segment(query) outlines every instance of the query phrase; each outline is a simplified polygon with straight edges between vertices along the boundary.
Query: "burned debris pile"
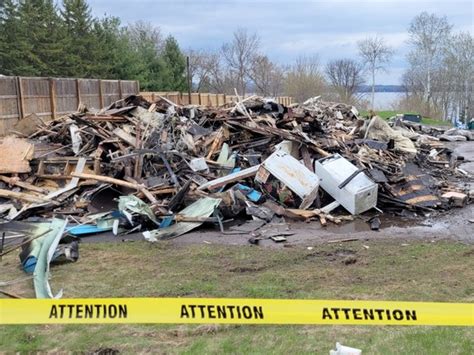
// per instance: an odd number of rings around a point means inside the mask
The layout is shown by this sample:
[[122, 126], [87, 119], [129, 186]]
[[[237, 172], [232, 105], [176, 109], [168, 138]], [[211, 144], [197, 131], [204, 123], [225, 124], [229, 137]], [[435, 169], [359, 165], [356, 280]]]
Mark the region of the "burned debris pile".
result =
[[[399, 208], [418, 210], [450, 207], [440, 198], [444, 192], [454, 191], [463, 194], [462, 185], [455, 183], [469, 177], [468, 173], [457, 167], [461, 157], [457, 157], [436, 138], [446, 134], [439, 128], [428, 132], [407, 122], [396, 122], [392, 127], [384, 120], [376, 116], [363, 120], [354, 107], [342, 104], [323, 102], [318, 97], [289, 108], [254, 96], [229, 107], [211, 108], [192, 106], [182, 107], [164, 99], [151, 104], [138, 96], [130, 96], [99, 112], [90, 112], [85, 109], [48, 123], [36, 123], [36, 130], [27, 137], [18, 132], [1, 140], [0, 178], [1, 214], [5, 220], [21, 220], [33, 216], [50, 217], [66, 215], [81, 225], [104, 220], [104, 216], [114, 211], [131, 226], [164, 227], [186, 217], [180, 212], [199, 200], [220, 199], [219, 208], [221, 214], [234, 216], [249, 208], [260, 213], [266, 201], [277, 210], [315, 211], [335, 200], [341, 203], [336, 195], [356, 194], [368, 187], [371, 193], [369, 201], [354, 201], [367, 205], [352, 210], [343, 205], [351, 214], [358, 214], [376, 206], [383, 211]], [[205, 216], [188, 217], [188, 222], [196, 223]], [[97, 212], [105, 215], [96, 218]]]
[[[231, 105], [215, 108], [177, 105], [165, 99], [151, 103], [138, 96], [131, 96], [97, 112], [89, 111], [84, 107], [77, 112], [47, 123], [33, 115], [2, 140], [0, 146], [0, 205], [1, 231], [25, 236], [52, 235], [49, 245], [56, 248], [63, 234], [78, 236], [110, 231], [115, 234], [141, 232], [148, 241], [177, 237], [207, 222], [216, 223], [224, 233], [226, 219], [239, 217], [269, 222], [276, 218], [319, 221], [322, 225], [341, 222], [374, 208], [381, 213], [410, 210], [421, 213], [467, 203], [470, 197], [462, 184], [470, 175], [458, 167], [461, 159], [439, 141], [450, 134], [440, 129], [433, 130], [405, 122], [388, 123], [377, 116], [362, 119], [355, 108], [344, 104], [325, 102], [317, 98], [288, 107], [257, 97], [247, 98]], [[31, 269], [31, 262], [26, 255], [22, 266]]]

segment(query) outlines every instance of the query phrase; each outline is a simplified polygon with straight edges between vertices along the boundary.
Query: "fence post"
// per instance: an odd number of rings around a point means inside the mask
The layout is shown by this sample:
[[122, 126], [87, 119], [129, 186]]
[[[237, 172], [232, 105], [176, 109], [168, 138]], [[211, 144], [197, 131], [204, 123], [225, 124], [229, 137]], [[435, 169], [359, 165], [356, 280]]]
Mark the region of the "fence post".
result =
[[122, 87], [122, 81], [120, 80], [118, 80], [118, 85], [119, 95], [119, 99], [122, 99], [123, 98]]
[[81, 103], [81, 97], [80, 88], [80, 84], [79, 79], [76, 79], [76, 90], [77, 102], [77, 106], [79, 107]]
[[100, 107], [101, 109], [105, 107], [103, 95], [102, 80], [101, 79], [98, 80], [99, 84], [99, 95]]
[[56, 93], [55, 95], [56, 80], [52, 78], [49, 78], [49, 89], [50, 101], [50, 105], [52, 117], [53, 120], [56, 119]]
[[21, 118], [21, 111], [20, 98], [20, 94], [18, 81], [18, 77], [16, 77], [15, 80], [15, 85], [16, 99], [16, 103], [18, 115], [18, 120], [22, 119]]
[[17, 104], [19, 108], [19, 119], [23, 119], [25, 114], [24, 99], [22, 83], [22, 78], [18, 76], [17, 79]]

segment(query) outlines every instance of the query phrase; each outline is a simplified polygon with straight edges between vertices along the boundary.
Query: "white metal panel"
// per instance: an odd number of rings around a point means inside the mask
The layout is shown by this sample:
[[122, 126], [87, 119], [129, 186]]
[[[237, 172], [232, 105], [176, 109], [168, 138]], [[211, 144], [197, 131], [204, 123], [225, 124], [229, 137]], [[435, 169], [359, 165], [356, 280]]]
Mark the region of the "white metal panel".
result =
[[337, 153], [330, 157], [321, 159], [316, 162], [316, 174], [320, 179], [320, 186], [327, 192], [347, 210], [352, 214], [359, 214], [368, 210], [376, 206], [377, 198], [378, 185], [368, 178], [366, 174], [362, 172], [357, 175], [345, 186], [341, 190], [338, 186], [359, 169]]
[[[277, 150], [264, 161], [262, 165], [274, 176], [305, 201], [304, 205], [300, 206], [302, 208], [308, 207], [313, 201], [316, 196], [316, 193], [319, 186], [319, 177], [307, 168], [296, 159], [282, 150]], [[308, 195], [311, 200], [305, 199]]]

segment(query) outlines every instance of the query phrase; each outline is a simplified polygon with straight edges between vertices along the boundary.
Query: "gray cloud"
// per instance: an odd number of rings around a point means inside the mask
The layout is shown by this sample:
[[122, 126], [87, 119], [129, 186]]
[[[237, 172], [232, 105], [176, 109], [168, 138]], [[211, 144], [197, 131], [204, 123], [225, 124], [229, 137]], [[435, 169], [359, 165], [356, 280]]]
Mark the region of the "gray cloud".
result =
[[408, 50], [406, 30], [411, 19], [420, 12], [425, 11], [447, 16], [449, 21], [455, 26], [455, 30], [473, 31], [473, 3], [469, 0], [442, 1], [416, 0], [387, 1], [381, 0], [349, 1], [331, 0], [321, 1], [272, 1], [244, 0], [240, 1], [222, 0], [217, 1], [201, 0], [156, 1], [146, 0], [124, 1], [89, 0], [95, 16], [101, 16], [106, 14], [120, 17], [125, 24], [139, 20], [150, 22], [161, 28], [164, 33], [174, 35], [183, 48], [195, 48], [218, 49], [223, 42], [230, 40], [233, 30], [242, 27], [258, 32], [262, 40], [262, 50], [274, 60], [281, 63], [289, 63], [302, 54], [312, 55], [317, 54], [323, 63], [330, 59], [345, 57], [353, 58], [357, 56], [356, 41], [377, 34], [384, 37], [397, 53], [388, 72], [379, 74], [379, 82], [389, 84], [397, 84], [406, 65], [405, 56]]

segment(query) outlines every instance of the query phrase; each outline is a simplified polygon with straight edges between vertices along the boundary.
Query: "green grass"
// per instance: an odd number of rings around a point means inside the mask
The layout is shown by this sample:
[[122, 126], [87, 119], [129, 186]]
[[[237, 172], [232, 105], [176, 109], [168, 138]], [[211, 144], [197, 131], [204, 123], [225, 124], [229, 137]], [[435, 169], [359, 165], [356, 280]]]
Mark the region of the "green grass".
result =
[[[447, 126], [451, 127], [452, 126], [451, 122], [449, 122], [438, 119], [426, 117], [422, 117], [422, 119], [421, 123], [426, 125], [441, 126]], [[376, 111], [377, 115], [386, 120], [398, 114], [410, 113], [415, 114], [419, 114], [417, 113], [400, 111], [388, 110], [382, 110], [380, 111]], [[368, 111], [360, 111], [360, 116], [365, 117], [368, 115]]]
[[[250, 246], [151, 244], [140, 242], [116, 244], [82, 244], [79, 262], [53, 267], [51, 283], [54, 292], [63, 287], [65, 297], [175, 297], [231, 297], [394, 300], [474, 302], [474, 247], [455, 242], [411, 242], [386, 240], [317, 245], [311, 250], [301, 247], [275, 249]], [[435, 353], [468, 354], [473, 352], [474, 329], [465, 327], [325, 326], [153, 325], [84, 325], [26, 326], [0, 326], [0, 351], [72, 351], [89, 352], [102, 348], [113, 348], [125, 353], [149, 352], [166, 353], [214, 353], [257, 354], [316, 353], [327, 354], [337, 341], [355, 347], [362, 348], [366, 354], [431, 354]], [[24, 276], [18, 265], [17, 256], [9, 254], [2, 260], [2, 281], [14, 279]], [[31, 281], [9, 287], [5, 290], [27, 297], [34, 297]], [[355, 263], [347, 265], [343, 262], [348, 255], [357, 259]]]
[[422, 123], [426, 125], [443, 126], [447, 126], [452, 127], [452, 123], [447, 121], [425, 117], [422, 118]]

